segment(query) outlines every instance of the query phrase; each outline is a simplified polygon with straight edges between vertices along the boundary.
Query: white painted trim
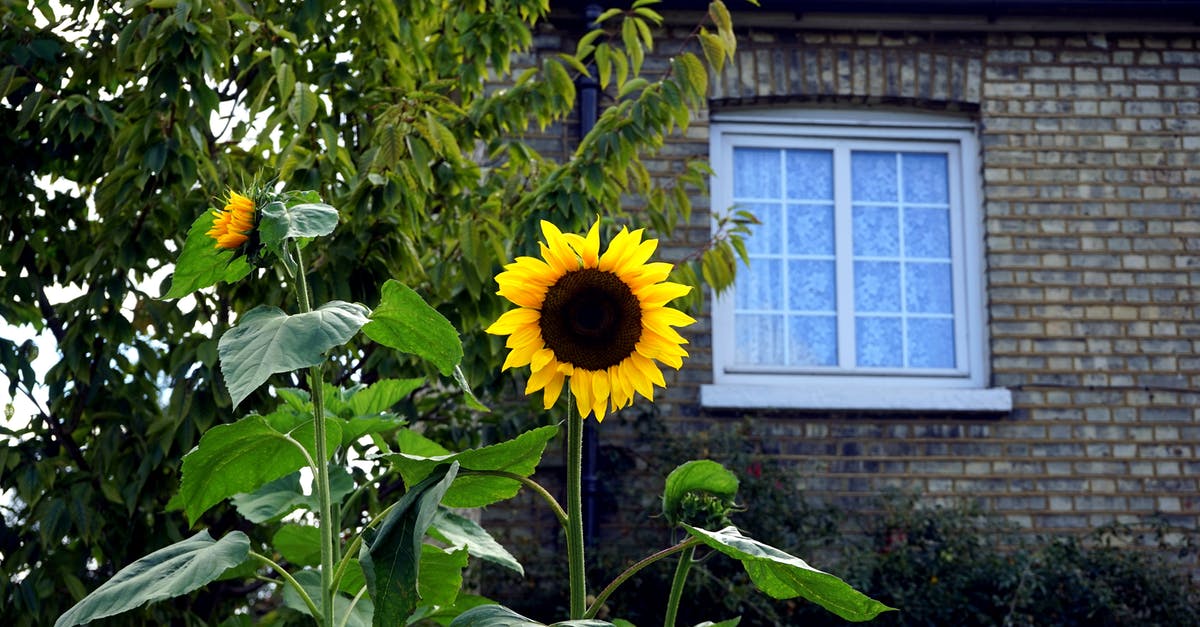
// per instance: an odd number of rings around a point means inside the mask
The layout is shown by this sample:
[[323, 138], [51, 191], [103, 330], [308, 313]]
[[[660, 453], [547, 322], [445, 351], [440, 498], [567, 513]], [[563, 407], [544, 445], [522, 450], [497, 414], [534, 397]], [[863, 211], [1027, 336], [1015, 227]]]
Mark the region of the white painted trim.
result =
[[955, 297], [956, 341], [960, 369], [944, 371], [867, 371], [832, 368], [788, 369], [731, 368], [734, 346], [732, 291], [713, 301], [713, 385], [704, 386], [701, 404], [714, 407], [785, 407], [815, 409], [871, 409], [1005, 411], [1011, 408], [1011, 394], [1006, 390], [988, 390], [989, 368], [985, 327], [987, 310], [984, 291], [983, 216], [977, 126], [967, 117], [907, 112], [826, 110], [801, 108], [776, 108], [714, 113], [710, 134], [710, 158], [715, 172], [712, 183], [714, 215], [732, 205], [732, 181], [720, 179], [732, 169], [732, 146], [740, 144], [809, 148], [832, 147], [841, 141], [938, 143], [949, 148], [951, 203], [962, 210], [952, 214]]
[[701, 386], [700, 401], [702, 406], [710, 408], [745, 409], [858, 410], [891, 411], [1008, 412], [1012, 410], [1012, 395], [1010, 390], [1002, 388], [910, 388], [891, 386], [871, 387], [867, 385], [811, 386], [798, 383], [788, 387], [762, 385], [728, 385], [714, 384]]

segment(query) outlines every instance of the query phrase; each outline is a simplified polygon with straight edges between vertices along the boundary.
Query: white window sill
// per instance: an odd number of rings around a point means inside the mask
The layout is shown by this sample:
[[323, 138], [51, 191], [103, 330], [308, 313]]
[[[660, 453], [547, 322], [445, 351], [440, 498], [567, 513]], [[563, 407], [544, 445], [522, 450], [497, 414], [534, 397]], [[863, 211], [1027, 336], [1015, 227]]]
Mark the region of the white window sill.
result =
[[1012, 392], [1005, 388], [925, 388], [815, 385], [811, 387], [799, 386], [782, 387], [758, 385], [712, 384], [701, 386], [701, 405], [708, 408], [842, 410], [1008, 412], [1012, 409]]

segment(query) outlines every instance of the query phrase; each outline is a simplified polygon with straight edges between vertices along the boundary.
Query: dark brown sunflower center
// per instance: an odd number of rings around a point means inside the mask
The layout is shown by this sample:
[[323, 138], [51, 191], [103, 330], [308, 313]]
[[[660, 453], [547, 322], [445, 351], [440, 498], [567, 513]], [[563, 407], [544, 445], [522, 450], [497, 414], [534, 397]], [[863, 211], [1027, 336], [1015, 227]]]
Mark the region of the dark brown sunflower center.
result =
[[539, 323], [545, 345], [553, 351], [557, 360], [588, 370], [602, 370], [619, 363], [633, 353], [642, 333], [640, 302], [627, 285], [615, 273], [587, 268], [566, 273], [548, 289], [543, 302]]

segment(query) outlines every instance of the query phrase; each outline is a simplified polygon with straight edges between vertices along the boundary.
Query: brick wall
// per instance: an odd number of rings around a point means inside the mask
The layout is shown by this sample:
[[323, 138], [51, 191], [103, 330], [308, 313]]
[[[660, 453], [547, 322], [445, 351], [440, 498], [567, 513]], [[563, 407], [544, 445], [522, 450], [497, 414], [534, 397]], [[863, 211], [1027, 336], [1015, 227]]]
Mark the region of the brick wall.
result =
[[[960, 32], [881, 32], [849, 27], [843, 31], [751, 30], [743, 33], [736, 61], [711, 88], [713, 110], [732, 110], [742, 106], [896, 107], [918, 111], [956, 111], [974, 116], [980, 128], [992, 385], [1013, 389], [1015, 410], [1005, 416], [715, 412], [698, 406], [698, 387], [712, 380], [707, 317], [691, 329], [693, 356], [660, 399], [659, 408], [674, 431], [716, 428], [750, 415], [761, 452], [795, 463], [807, 494], [848, 506], [866, 507], [879, 492], [890, 487], [917, 490], [931, 498], [968, 497], [1036, 533], [1076, 532], [1116, 520], [1131, 523], [1158, 512], [1182, 527], [1200, 529], [1200, 181], [1200, 36], [1123, 33], [1039, 34]], [[707, 155], [707, 111], [652, 162], [651, 171], [670, 172], [682, 158]], [[706, 212], [701, 210], [665, 255], [683, 256], [709, 236]], [[605, 444], [637, 447], [611, 418], [601, 430]], [[691, 31], [683, 26], [664, 32], [677, 39]], [[678, 44], [667, 40], [658, 50], [676, 51]]]

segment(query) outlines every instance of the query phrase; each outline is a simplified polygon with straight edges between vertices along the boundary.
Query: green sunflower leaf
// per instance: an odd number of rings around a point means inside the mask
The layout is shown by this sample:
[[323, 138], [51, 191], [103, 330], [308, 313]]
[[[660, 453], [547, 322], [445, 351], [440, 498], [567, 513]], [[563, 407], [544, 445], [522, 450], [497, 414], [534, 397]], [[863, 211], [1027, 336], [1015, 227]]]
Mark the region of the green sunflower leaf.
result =
[[473, 608], [461, 614], [451, 622], [449, 627], [614, 627], [613, 623], [604, 621], [583, 619], [558, 622], [548, 626], [519, 614], [506, 607], [498, 605], [486, 605]]
[[[352, 597], [338, 593], [333, 597], [334, 614], [340, 620], [344, 620], [345, 627], [370, 627], [375, 609], [371, 600], [365, 596], [354, 602]], [[322, 603], [320, 571], [308, 569], [294, 573], [294, 577], [320, 611]], [[310, 616], [310, 610], [299, 594], [290, 586], [284, 586], [283, 591], [283, 598], [285, 606]]]
[[322, 203], [302, 203], [289, 206], [283, 202], [276, 201], [267, 204], [261, 209], [258, 227], [263, 245], [273, 250], [279, 250], [286, 239], [309, 238], [327, 235], [333, 232], [339, 222], [339, 215], [336, 209], [330, 205]]
[[214, 285], [220, 282], [234, 282], [246, 276], [252, 270], [244, 256], [234, 257], [235, 251], [215, 248], [215, 240], [206, 234], [212, 227], [215, 218], [211, 211], [205, 211], [193, 223], [189, 231], [172, 275], [170, 287], [160, 298], [165, 299], [179, 298], [200, 289]]
[[454, 480], [459, 467], [455, 462], [441, 466], [420, 483], [412, 487], [391, 510], [377, 531], [368, 529], [364, 534], [364, 542], [359, 554], [359, 559], [375, 609], [373, 620], [374, 626], [405, 624], [405, 620], [420, 603], [420, 591], [418, 581], [424, 536], [438, 510], [438, 504]]
[[685, 463], [674, 469], [666, 479], [663, 496], [663, 510], [665, 518], [674, 525], [681, 522], [685, 495], [691, 493], [704, 493], [714, 495], [731, 504], [739, 487], [739, 479], [719, 463], [709, 460], [694, 460]]
[[524, 575], [523, 568], [516, 558], [477, 523], [446, 509], [442, 509], [434, 520], [429, 532], [433, 536], [449, 545], [464, 547], [472, 556], [513, 570], [519, 574]]
[[368, 309], [363, 305], [332, 300], [314, 311], [290, 316], [277, 307], [259, 306], [243, 315], [239, 320], [237, 326], [227, 331], [219, 340], [218, 347], [221, 371], [235, 407], [273, 374], [287, 372], [323, 363], [325, 352], [350, 340], [367, 321]]
[[187, 594], [217, 579], [229, 569], [239, 565], [248, 557], [250, 546], [248, 537], [240, 531], [231, 532], [219, 540], [214, 540], [206, 529], [191, 537], [153, 552], [128, 565], [57, 619], [54, 627], [68, 627], [85, 624], [100, 618], [116, 615], [148, 603]]
[[409, 624], [427, 624], [424, 622], [430, 622], [440, 625], [447, 625], [455, 618], [470, 609], [486, 605], [494, 605], [496, 601], [480, 596], [460, 592], [452, 606], [422, 606], [409, 618]]
[[418, 589], [421, 605], [431, 605], [440, 606], [453, 604], [463, 584], [463, 572], [468, 562], [468, 551], [462, 548], [443, 549], [424, 542], [421, 546], [421, 552], [418, 579]]
[[[456, 453], [443, 452], [444, 448], [411, 431], [403, 431], [397, 442], [401, 452], [382, 456], [400, 473], [406, 485], [411, 487], [422, 481], [440, 465], [452, 462], [459, 463], [464, 471], [501, 472], [527, 477], [534, 472], [548, 443], [558, 432], [558, 427], [551, 425], [531, 430], [509, 441]], [[462, 473], [442, 500], [447, 507], [481, 507], [511, 498], [520, 490], [521, 483], [515, 479], [495, 475]]]
[[278, 529], [272, 538], [272, 546], [290, 563], [297, 566], [315, 566], [319, 564], [321, 541], [319, 528], [313, 526], [293, 524], [285, 524]]
[[[238, 494], [253, 491], [270, 482], [294, 472], [307, 465], [307, 457], [315, 457], [315, 439], [312, 419], [298, 421], [297, 415], [286, 412], [276, 412], [268, 416], [252, 415], [233, 423], [215, 426], [204, 434], [197, 447], [183, 458], [179, 497], [191, 525], [208, 509], [222, 500]], [[341, 430], [337, 420], [326, 420], [327, 450], [331, 456], [341, 440]]]
[[714, 532], [683, 524], [684, 529], [713, 549], [739, 560], [752, 580], [759, 589], [773, 598], [786, 599], [800, 596], [821, 606], [848, 621], [860, 622], [873, 619], [880, 613], [894, 609], [868, 597], [835, 576], [813, 568], [801, 559], [742, 535], [736, 527], [730, 526]]
[[443, 375], [451, 376], [463, 355], [462, 345], [457, 332], [447, 319], [430, 306], [412, 289], [395, 280], [389, 280], [383, 284], [381, 303], [370, 315], [370, 321], [363, 327], [363, 331], [371, 340], [393, 349], [418, 356], [434, 364]]
[[[317, 494], [305, 494], [301, 489], [299, 471], [265, 484], [253, 492], [235, 494], [230, 500], [241, 515], [251, 522], [258, 524], [279, 519], [298, 508], [303, 508], [315, 512], [319, 511]], [[354, 491], [355, 486], [353, 477], [345, 467], [338, 464], [329, 464], [331, 503], [340, 504], [345, 496]], [[345, 437], [343, 430], [343, 442]]]

